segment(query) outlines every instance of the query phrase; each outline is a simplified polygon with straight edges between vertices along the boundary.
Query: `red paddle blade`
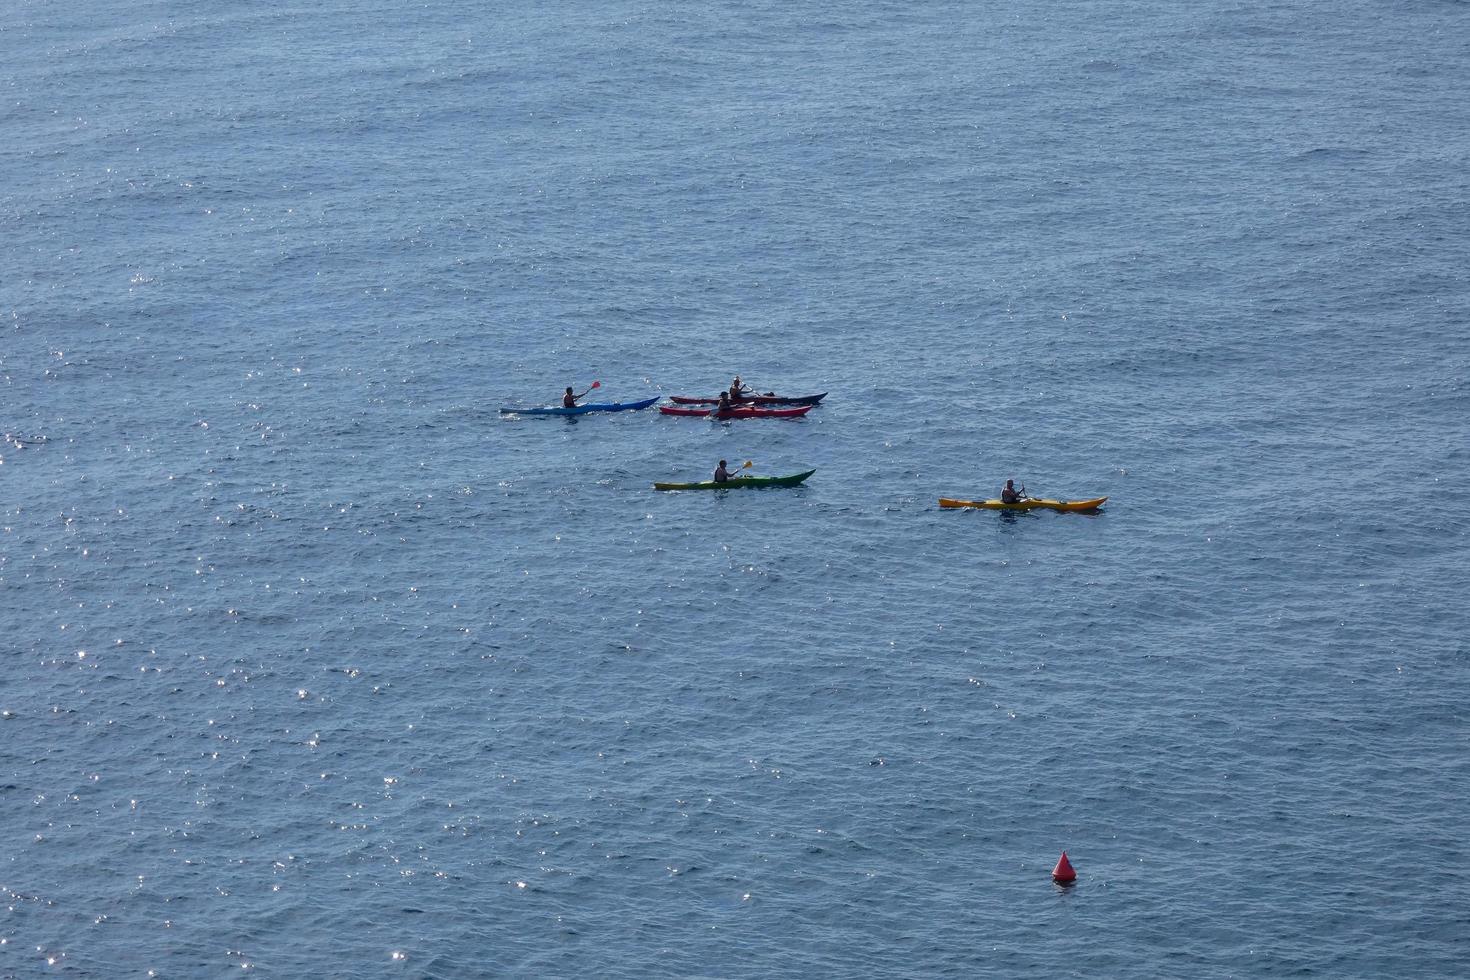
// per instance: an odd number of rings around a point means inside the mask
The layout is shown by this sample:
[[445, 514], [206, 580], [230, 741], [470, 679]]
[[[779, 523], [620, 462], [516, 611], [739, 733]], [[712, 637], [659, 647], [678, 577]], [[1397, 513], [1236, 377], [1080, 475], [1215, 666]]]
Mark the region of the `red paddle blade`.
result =
[[600, 381], [594, 381], [591, 386], [591, 389], [595, 389], [600, 388]]

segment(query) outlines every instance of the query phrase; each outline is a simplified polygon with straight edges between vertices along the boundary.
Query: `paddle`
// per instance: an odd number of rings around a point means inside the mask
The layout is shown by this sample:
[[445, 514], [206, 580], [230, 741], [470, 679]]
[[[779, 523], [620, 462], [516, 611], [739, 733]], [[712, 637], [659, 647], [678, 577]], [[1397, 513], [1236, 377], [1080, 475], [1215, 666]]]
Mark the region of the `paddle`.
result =
[[575, 396], [578, 399], [582, 398], [592, 390], [600, 388], [600, 381], [595, 380], [588, 389], [585, 390], [581, 393]]

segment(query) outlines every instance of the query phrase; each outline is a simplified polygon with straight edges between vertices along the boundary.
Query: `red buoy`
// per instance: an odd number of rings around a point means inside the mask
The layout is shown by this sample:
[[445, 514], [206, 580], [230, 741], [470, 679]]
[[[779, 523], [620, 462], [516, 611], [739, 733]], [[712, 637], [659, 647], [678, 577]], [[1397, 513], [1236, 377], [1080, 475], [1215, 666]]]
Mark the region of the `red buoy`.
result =
[[1076, 881], [1077, 875], [1064, 850], [1052, 872], [1052, 879], [1059, 884], [1070, 884]]

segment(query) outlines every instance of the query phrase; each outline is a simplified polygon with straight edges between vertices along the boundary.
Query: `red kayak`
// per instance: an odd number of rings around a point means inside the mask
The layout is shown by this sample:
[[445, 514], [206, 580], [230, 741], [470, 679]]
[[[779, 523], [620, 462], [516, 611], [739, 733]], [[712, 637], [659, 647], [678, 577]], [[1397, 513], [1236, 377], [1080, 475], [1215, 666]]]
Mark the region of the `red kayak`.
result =
[[[738, 406], [764, 406], [817, 404], [827, 395], [826, 391], [819, 394], [802, 396], [780, 396], [773, 394], [744, 395], [731, 401]], [[669, 396], [675, 404], [688, 405], [718, 404], [718, 397]]]
[[780, 409], [736, 408], [720, 413], [708, 408], [686, 408], [666, 406], [659, 406], [659, 411], [667, 415], [704, 417], [713, 414], [716, 419], [793, 418], [801, 416], [812, 409], [813, 405], [804, 405], [796, 407]]

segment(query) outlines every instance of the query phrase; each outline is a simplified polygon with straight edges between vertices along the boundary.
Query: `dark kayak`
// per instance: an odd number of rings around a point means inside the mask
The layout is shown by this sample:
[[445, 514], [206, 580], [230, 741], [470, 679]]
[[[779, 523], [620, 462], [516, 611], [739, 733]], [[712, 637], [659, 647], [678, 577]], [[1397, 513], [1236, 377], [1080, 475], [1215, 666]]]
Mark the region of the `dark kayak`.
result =
[[657, 482], [652, 485], [657, 490], [726, 490], [724, 489], [791, 487], [799, 485], [813, 474], [815, 469], [802, 473], [781, 477], [737, 477], [723, 482], [705, 481], [693, 483], [677, 483]]
[[581, 405], [571, 408], [557, 406], [510, 408], [500, 408], [501, 414], [536, 415], [579, 415], [597, 412], [614, 412], [643, 409], [651, 406], [658, 401], [660, 396], [655, 396], [641, 401], [624, 403], [596, 403]]
[[[825, 397], [827, 392], [803, 396], [778, 396], [773, 394], [747, 395], [731, 401], [738, 406], [816, 405]], [[682, 405], [694, 405], [717, 404], [719, 399], [687, 396], [671, 396], [671, 402]]]
[[717, 419], [788, 418], [800, 417], [812, 409], [813, 405], [802, 405], [788, 408], [737, 407], [723, 412], [705, 407], [682, 407], [660, 406], [659, 410], [662, 414], [681, 416], [712, 416]]

